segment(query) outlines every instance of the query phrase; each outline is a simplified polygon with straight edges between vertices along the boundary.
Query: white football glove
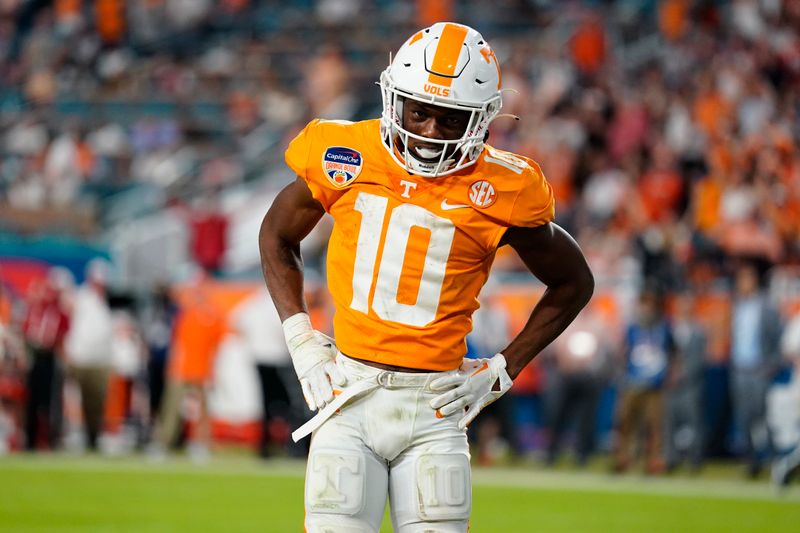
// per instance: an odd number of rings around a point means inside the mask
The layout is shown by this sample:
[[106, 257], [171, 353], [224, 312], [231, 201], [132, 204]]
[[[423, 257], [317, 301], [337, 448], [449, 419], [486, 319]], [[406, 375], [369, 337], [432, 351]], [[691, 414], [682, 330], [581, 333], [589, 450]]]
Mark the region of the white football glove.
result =
[[313, 329], [309, 316], [305, 313], [298, 313], [285, 320], [282, 325], [294, 368], [299, 379], [306, 402], [312, 411], [323, 408], [326, 404], [333, 400], [334, 394], [333, 385], [343, 387], [346, 383], [346, 378], [335, 362], [337, 349], [333, 339]]
[[435, 379], [430, 385], [431, 389], [437, 391], [447, 391], [431, 400], [430, 406], [437, 410], [438, 415], [445, 416], [466, 409], [464, 416], [458, 421], [458, 427], [463, 430], [478, 414], [482, 409], [496, 400], [509, 390], [513, 384], [512, 380], [506, 371], [506, 361], [504, 356], [499, 353], [489, 359], [464, 359], [458, 371], [449, 375]]

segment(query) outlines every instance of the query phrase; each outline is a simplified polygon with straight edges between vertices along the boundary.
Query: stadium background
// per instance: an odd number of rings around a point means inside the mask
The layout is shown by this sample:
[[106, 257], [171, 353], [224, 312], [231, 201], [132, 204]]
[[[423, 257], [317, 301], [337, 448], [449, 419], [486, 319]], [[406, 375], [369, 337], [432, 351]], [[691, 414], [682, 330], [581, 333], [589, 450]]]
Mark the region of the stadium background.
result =
[[[61, 266], [81, 285], [89, 261], [102, 256], [110, 261], [109, 291], [112, 308], [128, 312], [144, 345], [147, 341], [142, 318], [161, 286], [168, 284], [180, 309], [211, 306], [220, 322], [220, 343], [209, 349], [214, 381], [210, 401], [216, 451], [233, 442], [254, 448], [261, 433], [258, 381], [238, 317], [255, 301], [263, 300], [255, 235], [275, 192], [293, 179], [281, 159], [287, 142], [313, 117], [358, 120], [380, 115], [380, 94], [374, 84], [392, 52], [415, 30], [438, 20], [454, 20], [476, 27], [492, 43], [503, 68], [504, 111], [518, 115], [522, 122], [498, 120], [492, 127], [490, 144], [538, 160], [556, 192], [558, 221], [578, 239], [596, 275], [598, 289], [584, 317], [606, 357], [602, 396], [596, 409], [598, 445], [602, 456], [614, 446], [614, 410], [623, 369], [623, 328], [636, 317], [636, 301], [643, 287], [658, 287], [671, 309], [676, 295], [689, 294], [692, 317], [709, 336], [703, 371], [704, 456], [715, 461], [738, 459], [743, 449], [741, 430], [733, 421], [729, 387], [733, 275], [743, 262], [755, 265], [784, 325], [800, 312], [800, 2], [788, 0], [559, 2], [543, 0], [452, 1], [332, 0], [260, 1], [256, 0], [0, 0], [0, 272], [4, 340], [2, 448], [11, 453], [24, 447], [23, 420], [27, 356], [14, 351], [30, 295]], [[500, 253], [486, 292], [483, 316], [471, 343], [476, 350], [497, 350], [520, 327], [542, 289], [512, 254]], [[538, 457], [547, 445], [546, 399], [555, 366], [545, 354], [516, 384], [504, 416], [512, 425], [500, 431], [519, 457]], [[323, 273], [326, 224], [303, 245], [315, 324], [326, 331], [330, 315]], [[127, 446], [122, 438], [133, 411], [121, 377], [112, 375], [104, 421], [109, 453]], [[74, 391], [67, 386], [66, 433], [81, 426]], [[135, 391], [146, 396], [145, 348], [133, 379]], [[504, 449], [478, 454], [486, 462], [503, 461]], [[789, 448], [798, 436], [790, 424], [781, 444]], [[277, 441], [285, 440], [286, 426], [271, 428]], [[775, 383], [792, 380], [787, 363]], [[81, 449], [81, 442], [65, 438], [66, 450]]]

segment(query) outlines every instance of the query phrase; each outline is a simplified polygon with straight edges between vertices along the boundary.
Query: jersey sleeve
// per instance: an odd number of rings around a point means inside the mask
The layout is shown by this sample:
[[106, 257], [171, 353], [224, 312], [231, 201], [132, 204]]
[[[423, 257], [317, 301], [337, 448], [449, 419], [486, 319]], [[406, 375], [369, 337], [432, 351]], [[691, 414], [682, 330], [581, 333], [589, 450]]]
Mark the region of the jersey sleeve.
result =
[[321, 163], [325, 147], [324, 137], [321, 128], [322, 122], [318, 119], [314, 119], [290, 142], [285, 154], [286, 164], [294, 171], [296, 175], [305, 181], [310, 190], [312, 195], [323, 207], [327, 213], [335, 201], [342, 195], [342, 191], [333, 187], [323, 173]]
[[305, 180], [308, 172], [308, 165], [311, 148], [314, 127], [318, 121], [314, 120], [305, 126], [303, 130], [290, 142], [285, 153], [285, 160], [287, 164], [297, 175]]
[[511, 208], [508, 222], [509, 226], [534, 227], [540, 226], [553, 221], [555, 216], [555, 207], [554, 194], [552, 188], [545, 178], [538, 164], [531, 160], [527, 160], [529, 167], [522, 175], [523, 179], [516, 197]]

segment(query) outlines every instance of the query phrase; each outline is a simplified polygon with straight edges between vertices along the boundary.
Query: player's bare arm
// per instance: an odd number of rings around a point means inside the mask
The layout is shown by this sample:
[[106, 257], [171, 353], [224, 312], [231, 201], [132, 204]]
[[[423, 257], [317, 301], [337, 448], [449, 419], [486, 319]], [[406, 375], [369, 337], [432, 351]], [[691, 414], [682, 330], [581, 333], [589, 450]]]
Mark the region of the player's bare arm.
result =
[[259, 235], [259, 243], [261, 262], [263, 275], [280, 317], [282, 321], [297, 313], [308, 312], [303, 295], [303, 266], [300, 251], [300, 243], [316, 225], [324, 214], [324, 209], [313, 197], [306, 184], [300, 178], [281, 191], [263, 219]]
[[564, 230], [552, 222], [535, 227], [513, 227], [506, 231], [499, 245], [511, 245], [532, 273], [547, 285], [547, 289], [532, 313], [521, 333], [503, 351], [488, 359], [465, 359], [458, 372], [434, 381], [430, 388], [443, 392], [429, 403], [439, 416], [448, 416], [455, 413], [463, 413], [458, 425], [464, 429], [485, 407], [507, 392], [512, 387], [512, 381], [530, 361], [568, 326], [590, 299], [594, 286], [593, 276], [578, 245]]
[[307, 403], [311, 410], [322, 408], [334, 398], [333, 385], [343, 386], [346, 381], [335, 365], [336, 348], [332, 340], [312, 328], [303, 293], [303, 268], [300, 252], [300, 243], [316, 225], [324, 214], [324, 209], [313, 197], [306, 184], [300, 178], [281, 191], [268, 211], [260, 228], [259, 241], [262, 269], [267, 286], [282, 322], [287, 345]]
[[501, 245], [508, 244], [514, 249], [532, 273], [547, 286], [545, 293], [532, 312], [523, 330], [502, 352], [507, 362], [507, 371], [512, 379], [540, 352], [557, 337], [561, 334], [588, 302], [594, 290], [594, 278], [580, 248], [568, 233], [554, 222], [534, 228], [514, 227], [508, 230], [501, 241]]

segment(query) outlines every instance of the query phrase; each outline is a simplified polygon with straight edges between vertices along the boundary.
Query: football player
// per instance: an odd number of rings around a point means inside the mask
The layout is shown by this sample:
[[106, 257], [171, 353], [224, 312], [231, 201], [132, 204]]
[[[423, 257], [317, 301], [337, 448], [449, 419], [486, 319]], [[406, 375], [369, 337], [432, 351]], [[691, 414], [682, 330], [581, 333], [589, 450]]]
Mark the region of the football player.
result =
[[[280, 193], [264, 218], [259, 239], [264, 277], [283, 323], [286, 340], [308, 405], [319, 413], [293, 435], [297, 439], [313, 432], [306, 474], [305, 526], [309, 532], [378, 532], [388, 496], [395, 532], [466, 532], [472, 503], [467, 426], [484, 407], [508, 391], [520, 370], [570, 323], [592, 295], [594, 279], [578, 246], [554, 221], [553, 192], [535, 161], [485, 145], [490, 123], [497, 117], [502, 105], [500, 69], [493, 50], [476, 30], [455, 23], [438, 23], [409, 37], [380, 78], [384, 109], [380, 119], [357, 122], [314, 120], [290, 143], [285, 160], [299, 178]], [[547, 288], [521, 333], [500, 353], [477, 360], [464, 359], [466, 335], [498, 246], [510, 245]], [[327, 211], [335, 220], [327, 255], [328, 286], [335, 304], [334, 341], [313, 330], [303, 297], [303, 266], [298, 245]]]

